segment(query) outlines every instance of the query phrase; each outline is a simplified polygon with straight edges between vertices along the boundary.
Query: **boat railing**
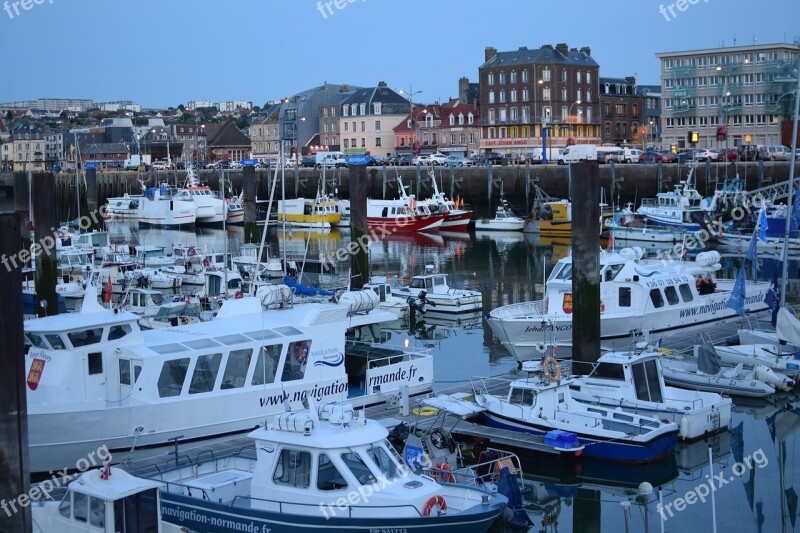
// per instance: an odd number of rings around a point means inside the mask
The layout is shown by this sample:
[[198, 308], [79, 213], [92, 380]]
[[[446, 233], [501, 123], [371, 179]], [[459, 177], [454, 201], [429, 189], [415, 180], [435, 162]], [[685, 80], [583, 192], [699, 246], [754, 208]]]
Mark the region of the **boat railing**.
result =
[[[354, 347], [359, 350], [359, 355], [365, 355], [369, 360], [371, 368], [395, 363], [397, 358], [402, 357], [404, 361], [413, 358], [427, 358], [431, 356], [432, 350], [427, 348], [413, 347], [406, 347], [401, 345], [383, 344], [377, 346], [367, 341], [354, 341], [347, 341], [347, 347]], [[394, 352], [383, 357], [369, 358], [373, 354], [384, 354], [388, 351]]]
[[502, 406], [512, 407], [519, 412], [519, 418], [523, 420], [525, 413], [524, 406], [508, 401], [506, 396], [497, 393], [500, 392], [506, 394], [514, 380], [503, 377], [472, 377], [470, 380], [473, 393], [476, 395], [493, 396]]
[[502, 319], [513, 318], [520, 318], [526, 316], [541, 316], [545, 314], [544, 311], [543, 303], [540, 299], [539, 301], [533, 301], [510, 304], [496, 308], [490, 312], [492, 318]]
[[498, 483], [502, 467], [508, 468], [510, 474], [516, 477], [521, 484], [525, 478], [521, 461], [517, 455], [509, 451], [488, 447], [477, 457], [477, 463], [453, 469], [439, 463], [430, 468], [421, 471], [438, 482], [447, 482], [475, 486], [482, 486], [488, 483]]
[[[236, 495], [229, 505], [234, 508], [257, 509], [252, 503], [255, 502], [276, 506], [277, 513], [285, 514], [298, 514], [295, 509], [308, 509], [307, 515], [320, 515], [320, 503], [313, 503], [289, 502], [249, 496]], [[388, 511], [404, 509], [408, 511], [409, 515], [423, 516], [422, 512], [415, 506], [410, 504], [384, 505], [346, 505], [346, 509], [348, 518], [353, 518], [353, 510], [365, 510], [369, 515], [356, 514], [357, 517], [372, 516], [372, 512], [379, 509], [383, 509]], [[335, 511], [344, 511], [344, 507], [336, 506]], [[399, 516], [395, 514], [388, 514], [385, 516]], [[335, 508], [331, 506], [331, 511]]]
[[640, 207], [656, 208], [659, 207], [658, 200], [657, 198], [646, 198], [641, 200]]
[[680, 414], [686, 412], [685, 405], [690, 402], [691, 408], [689, 411], [705, 407], [705, 401], [701, 398], [697, 398], [692, 400], [688, 400], [684, 398], [672, 398], [665, 395], [662, 399], [666, 405], [674, 404], [675, 414]]

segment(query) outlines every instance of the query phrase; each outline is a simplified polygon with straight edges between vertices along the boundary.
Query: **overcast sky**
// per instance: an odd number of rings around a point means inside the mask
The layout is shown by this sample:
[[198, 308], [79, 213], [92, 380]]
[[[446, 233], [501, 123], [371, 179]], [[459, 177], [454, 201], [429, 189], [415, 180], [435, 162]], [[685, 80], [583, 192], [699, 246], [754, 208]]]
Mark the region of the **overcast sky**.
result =
[[427, 103], [457, 95], [457, 79], [465, 75], [475, 81], [487, 45], [502, 51], [565, 42], [571, 47], [589, 46], [603, 76], [623, 77], [634, 73], [641, 84], [659, 84], [659, 64], [654, 54], [658, 52], [758, 43], [792, 42], [800, 36], [800, 0], [579, 0], [551, 2], [540, 0], [321, 0], [25, 0], [26, 11], [19, 0], [0, 0], [0, 37], [3, 46], [0, 102], [50, 97], [89, 98], [96, 101], [131, 100], [144, 106], [176, 106], [189, 100], [251, 100], [256, 106], [326, 82], [371, 86], [385, 80], [390, 87], [423, 92], [413, 99]]

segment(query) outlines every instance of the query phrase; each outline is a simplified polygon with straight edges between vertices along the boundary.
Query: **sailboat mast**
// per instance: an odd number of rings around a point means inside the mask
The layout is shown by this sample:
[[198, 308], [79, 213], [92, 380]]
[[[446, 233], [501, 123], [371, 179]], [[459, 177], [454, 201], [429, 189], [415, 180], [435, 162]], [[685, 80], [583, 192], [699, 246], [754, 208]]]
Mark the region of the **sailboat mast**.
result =
[[[796, 73], [797, 79], [797, 86], [795, 90], [795, 103], [791, 153], [789, 179], [789, 193], [787, 201], [787, 211], [783, 248], [782, 275], [780, 297], [780, 303], [781, 307], [785, 307], [788, 270], [788, 248], [791, 226], [793, 200], [793, 187], [795, 176], [798, 129], [798, 116], [800, 113], [800, 71]], [[797, 64], [800, 65], [800, 57]]]

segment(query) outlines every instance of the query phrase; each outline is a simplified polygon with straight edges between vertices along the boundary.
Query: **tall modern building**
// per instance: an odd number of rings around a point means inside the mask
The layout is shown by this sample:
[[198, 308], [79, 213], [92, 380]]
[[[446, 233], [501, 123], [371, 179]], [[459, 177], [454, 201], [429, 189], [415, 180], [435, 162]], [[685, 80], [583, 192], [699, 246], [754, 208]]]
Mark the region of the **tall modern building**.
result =
[[485, 61], [479, 68], [479, 108], [482, 137], [480, 143], [481, 150], [507, 153], [529, 151], [542, 145], [542, 129], [545, 124], [550, 146], [564, 146], [572, 142], [583, 144], [600, 144], [600, 122], [598, 84], [599, 65], [591, 56], [590, 47], [569, 48], [567, 44], [561, 43], [555, 46], [546, 45], [534, 51], [524, 46], [515, 51], [500, 52], [489, 46], [485, 51]]
[[662, 106], [662, 141], [664, 145], [686, 146], [688, 131], [698, 131], [700, 138], [698, 147], [734, 147], [744, 144], [774, 145], [788, 142], [781, 132], [783, 124], [791, 119], [794, 105], [793, 93], [796, 83], [794, 69], [800, 50], [798, 44], [765, 44], [757, 45], [661, 53], [657, 55], [661, 62]]

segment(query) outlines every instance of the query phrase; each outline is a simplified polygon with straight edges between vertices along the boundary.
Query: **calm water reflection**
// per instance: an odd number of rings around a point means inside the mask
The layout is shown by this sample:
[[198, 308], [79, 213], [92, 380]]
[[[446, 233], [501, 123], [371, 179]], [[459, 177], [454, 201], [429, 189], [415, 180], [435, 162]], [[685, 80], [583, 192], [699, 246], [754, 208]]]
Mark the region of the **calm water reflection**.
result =
[[[583, 461], [565, 469], [550, 466], [547, 460], [528, 460], [524, 466], [531, 490], [525, 495], [528, 510], [536, 525], [530, 531], [625, 532], [626, 516], [621, 502], [630, 502], [627, 520], [629, 531], [660, 531], [656, 492], [640, 496], [639, 484], [645, 481], [662, 490], [665, 505], [705, 482], [709, 473], [708, 448], [714, 450], [714, 471], [732, 480], [715, 493], [718, 531], [795, 531], [797, 508], [796, 478], [800, 478], [800, 462], [796, 450], [800, 422], [800, 402], [794, 395], [783, 395], [768, 402], [736, 405], [732, 432], [683, 448], [670, 460], [644, 468]], [[450, 286], [482, 290], [485, 309], [541, 297], [543, 278], [560, 258], [570, 254], [569, 240], [540, 240], [532, 235], [514, 233], [446, 234], [438, 235], [413, 235], [369, 243], [372, 273], [405, 282], [429, 264], [448, 274]], [[438, 390], [468, 382], [469, 377], [505, 374], [517, 364], [476, 316], [455, 323], [424, 318], [412, 328], [407, 324], [396, 324], [391, 331], [391, 343], [428, 347], [434, 354]], [[200, 229], [195, 232], [136, 228], [116, 223], [109, 228], [115, 241], [171, 247], [189, 245], [208, 250], [223, 251], [227, 239], [229, 250], [236, 251], [243, 242], [242, 228]], [[324, 233], [272, 231], [267, 240], [271, 255], [292, 258], [328, 256], [349, 242], [349, 232], [334, 230]], [[708, 501], [692, 504], [666, 521], [665, 531], [711, 531], [712, 507]], [[746, 250], [732, 250], [724, 255], [722, 276], [734, 278]], [[734, 475], [734, 464], [759, 451], [767, 463]], [[770, 279], [776, 260], [767, 258], [759, 262], [759, 277]], [[341, 264], [336, 279], [324, 280], [342, 286], [346, 281], [347, 265]], [[796, 274], [797, 264], [793, 264], [790, 271]]]

